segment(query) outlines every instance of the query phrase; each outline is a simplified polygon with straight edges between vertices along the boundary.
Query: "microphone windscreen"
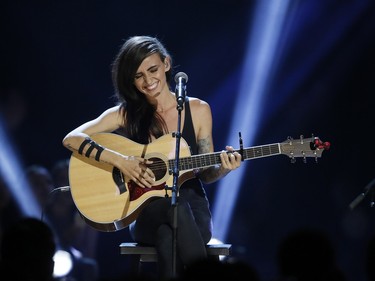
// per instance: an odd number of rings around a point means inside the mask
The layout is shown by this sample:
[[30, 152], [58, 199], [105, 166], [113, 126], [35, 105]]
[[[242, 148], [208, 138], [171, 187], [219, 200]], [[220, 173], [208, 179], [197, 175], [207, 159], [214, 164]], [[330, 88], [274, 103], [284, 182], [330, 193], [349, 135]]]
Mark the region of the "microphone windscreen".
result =
[[178, 72], [175, 76], [175, 82], [177, 83], [179, 82], [179, 78], [181, 78], [185, 80], [186, 82], [188, 81], [188, 77], [186, 73], [182, 72]]

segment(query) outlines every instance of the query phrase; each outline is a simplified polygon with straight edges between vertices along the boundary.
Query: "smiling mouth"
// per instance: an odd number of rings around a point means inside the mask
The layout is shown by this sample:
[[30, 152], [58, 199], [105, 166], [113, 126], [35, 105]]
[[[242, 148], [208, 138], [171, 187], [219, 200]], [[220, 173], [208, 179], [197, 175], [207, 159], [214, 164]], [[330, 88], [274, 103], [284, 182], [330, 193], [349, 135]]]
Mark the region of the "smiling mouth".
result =
[[158, 85], [158, 82], [156, 82], [144, 88], [148, 91], [152, 91], [156, 89]]

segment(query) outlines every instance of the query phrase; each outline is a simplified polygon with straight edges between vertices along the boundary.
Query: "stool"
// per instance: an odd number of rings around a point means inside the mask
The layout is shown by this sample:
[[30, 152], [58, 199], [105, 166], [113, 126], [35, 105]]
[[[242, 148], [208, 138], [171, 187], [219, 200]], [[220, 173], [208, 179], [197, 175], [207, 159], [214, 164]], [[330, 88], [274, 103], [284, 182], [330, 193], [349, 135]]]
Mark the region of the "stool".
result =
[[[125, 242], [120, 244], [120, 254], [125, 255], [131, 255], [132, 259], [131, 260], [131, 269], [137, 268], [137, 272], [140, 273], [141, 271], [141, 267], [142, 263], [147, 262], [157, 262], [157, 255], [155, 247], [150, 246], [146, 246], [140, 245], [134, 242]], [[232, 245], [230, 244], [207, 244], [206, 249], [207, 247], [207, 252], [208, 258], [211, 258], [219, 260], [222, 257], [226, 257], [231, 255]]]

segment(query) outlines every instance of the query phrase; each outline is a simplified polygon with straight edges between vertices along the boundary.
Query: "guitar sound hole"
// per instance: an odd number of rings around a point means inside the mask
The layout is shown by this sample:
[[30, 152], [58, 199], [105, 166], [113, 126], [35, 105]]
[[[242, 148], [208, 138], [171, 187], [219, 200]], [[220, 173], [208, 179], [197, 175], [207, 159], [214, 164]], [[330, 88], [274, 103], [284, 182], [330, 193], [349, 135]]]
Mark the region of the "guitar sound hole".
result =
[[118, 168], [114, 167], [112, 173], [112, 177], [118, 188], [121, 194], [127, 191], [126, 186], [125, 184], [123, 175]]
[[156, 181], [161, 179], [166, 175], [167, 171], [167, 166], [165, 162], [159, 158], [150, 158], [149, 160], [153, 161], [153, 162], [149, 167], [153, 172], [155, 176]]

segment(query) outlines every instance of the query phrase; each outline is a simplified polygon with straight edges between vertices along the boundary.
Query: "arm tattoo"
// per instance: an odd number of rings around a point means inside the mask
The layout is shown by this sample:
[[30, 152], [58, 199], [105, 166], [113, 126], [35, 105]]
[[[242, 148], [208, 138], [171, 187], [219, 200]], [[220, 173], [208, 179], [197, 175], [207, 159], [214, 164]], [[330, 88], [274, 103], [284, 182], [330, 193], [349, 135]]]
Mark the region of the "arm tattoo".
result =
[[197, 142], [198, 149], [198, 153], [201, 154], [208, 153], [210, 151], [211, 143], [209, 142], [209, 138], [205, 138], [207, 139], [199, 139]]
[[[206, 183], [210, 183], [215, 181], [227, 174], [225, 173], [223, 174], [220, 168], [220, 164], [218, 165], [213, 166], [203, 169], [201, 169], [197, 174], [197, 175], [202, 181]], [[209, 138], [205, 138], [207, 139], [200, 139], [197, 141], [198, 149], [198, 153], [200, 154], [209, 153], [212, 144], [209, 140]]]

